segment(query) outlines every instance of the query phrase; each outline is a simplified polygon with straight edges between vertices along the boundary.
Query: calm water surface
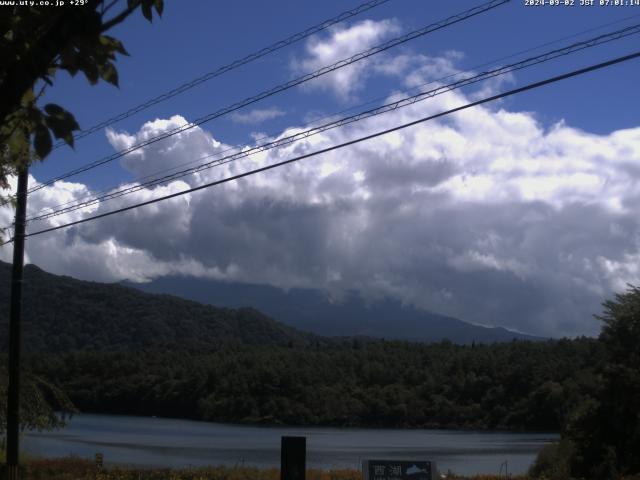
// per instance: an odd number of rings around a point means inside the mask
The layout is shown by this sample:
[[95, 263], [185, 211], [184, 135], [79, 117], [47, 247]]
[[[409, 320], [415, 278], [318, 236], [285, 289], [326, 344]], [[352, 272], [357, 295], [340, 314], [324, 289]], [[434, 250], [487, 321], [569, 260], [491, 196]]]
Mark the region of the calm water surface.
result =
[[126, 464], [155, 467], [180, 467], [214, 465], [249, 465], [263, 467], [279, 467], [280, 455], [280, 438], [284, 435], [299, 435], [307, 437], [307, 462], [309, 467], [324, 468], [360, 468], [362, 459], [388, 459], [435, 460], [441, 472], [450, 469], [459, 474], [497, 473], [502, 463], [507, 461], [509, 473], [524, 473], [542, 446], [558, 438], [555, 434], [492, 433], [446, 430], [400, 430], [299, 427], [257, 427], [157, 418], [81, 414], [75, 415], [64, 430], [38, 433], [28, 432], [22, 442], [22, 450], [33, 455], [52, 457], [66, 456], [72, 454], [92, 459], [95, 453], [102, 452], [106, 464]]

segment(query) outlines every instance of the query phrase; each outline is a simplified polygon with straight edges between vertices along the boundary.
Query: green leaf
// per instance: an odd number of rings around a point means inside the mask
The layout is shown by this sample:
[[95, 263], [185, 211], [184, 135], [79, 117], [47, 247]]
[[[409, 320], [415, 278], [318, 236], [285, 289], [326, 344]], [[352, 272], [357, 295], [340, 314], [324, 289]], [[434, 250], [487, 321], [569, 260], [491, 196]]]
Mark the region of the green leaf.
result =
[[45, 105], [44, 109], [47, 114], [50, 115], [58, 116], [62, 116], [66, 114], [70, 114], [66, 110], [59, 106], [60, 105], [50, 103], [50, 104]]
[[98, 67], [93, 63], [84, 63], [80, 68], [85, 75], [87, 79], [91, 85], [95, 85], [98, 81], [100, 76], [99, 75]]
[[123, 55], [129, 56], [129, 54], [124, 47], [121, 41], [108, 35], [103, 35], [99, 37], [99, 42], [108, 47], [111, 51], [115, 51]]
[[61, 63], [60, 68], [66, 70], [74, 78], [78, 71], [78, 68], [75, 66], [71, 66], [63, 65]]
[[40, 159], [44, 159], [50, 152], [52, 148], [52, 142], [50, 134], [48, 128], [43, 124], [41, 123], [36, 126], [34, 133], [34, 146], [36, 153]]
[[106, 62], [101, 68], [101, 77], [107, 82], [117, 87], [119, 86], [118, 79], [118, 73], [114, 65], [110, 62]]
[[45, 119], [45, 123], [57, 139], [63, 139], [70, 147], [74, 147], [73, 130], [79, 130], [79, 126], [73, 115], [58, 105], [54, 104], [47, 104], [44, 108], [48, 115]]
[[157, 12], [159, 16], [162, 16], [163, 11], [164, 7], [164, 1], [162, 0], [155, 0], [154, 4]]
[[60, 67], [66, 70], [73, 76], [77, 73], [78, 69], [77, 60], [77, 53], [73, 47], [70, 46], [61, 51], [60, 56]]
[[12, 163], [15, 164], [20, 158], [28, 156], [30, 148], [29, 140], [27, 136], [15, 132], [5, 141], [7, 146], [10, 153], [10, 158], [12, 158]]
[[35, 104], [33, 104], [25, 108], [24, 112], [27, 119], [35, 125], [43, 123], [43, 117], [42, 113], [39, 108], [36, 107]]
[[33, 90], [33, 88], [29, 88], [24, 94], [22, 97], [21, 102], [22, 106], [27, 106], [31, 104], [35, 101], [35, 94]]
[[143, 0], [142, 5], [141, 3], [141, 8], [143, 16], [149, 21], [152, 22], [152, 13], [151, 4], [149, 0]]

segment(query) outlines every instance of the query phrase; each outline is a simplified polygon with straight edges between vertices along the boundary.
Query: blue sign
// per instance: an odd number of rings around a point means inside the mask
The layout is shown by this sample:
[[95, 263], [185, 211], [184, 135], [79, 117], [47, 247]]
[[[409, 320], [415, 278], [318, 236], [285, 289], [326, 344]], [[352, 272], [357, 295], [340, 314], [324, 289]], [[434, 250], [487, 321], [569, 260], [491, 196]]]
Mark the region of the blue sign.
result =
[[388, 460], [368, 460], [363, 462], [363, 480], [436, 480], [437, 476], [435, 472], [435, 467], [434, 462], [426, 461]]

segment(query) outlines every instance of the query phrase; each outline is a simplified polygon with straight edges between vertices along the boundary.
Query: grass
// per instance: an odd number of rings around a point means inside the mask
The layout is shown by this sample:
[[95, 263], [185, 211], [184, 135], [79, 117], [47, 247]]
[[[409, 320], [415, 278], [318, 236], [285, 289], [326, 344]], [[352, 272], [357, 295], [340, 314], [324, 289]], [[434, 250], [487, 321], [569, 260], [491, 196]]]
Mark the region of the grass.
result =
[[[35, 459], [25, 462], [21, 478], [25, 480], [280, 480], [280, 471], [276, 468], [263, 469], [248, 467], [242, 467], [238, 468], [221, 466], [183, 469], [147, 469], [131, 467], [109, 467], [97, 469], [94, 462], [76, 457], [67, 457], [54, 459]], [[334, 470], [321, 470], [311, 469], [307, 471], [306, 480], [361, 480], [361, 471], [352, 469]], [[506, 478], [493, 475], [479, 475], [471, 477], [463, 477], [450, 474], [444, 477], [448, 480], [498, 480]], [[526, 480], [528, 477], [508, 477], [513, 480]]]
[[[67, 457], [52, 459], [30, 459], [25, 462], [20, 476], [21, 480], [280, 480], [280, 472], [278, 468], [226, 467], [222, 466], [182, 469], [149, 469], [130, 467], [109, 467], [101, 469], [97, 469], [94, 462], [76, 457]], [[349, 469], [337, 470], [323, 470], [311, 469], [307, 471], [306, 480], [362, 480], [360, 470]], [[460, 476], [450, 473], [442, 477], [447, 480], [505, 480], [505, 476], [490, 475]], [[543, 478], [535, 478], [527, 476], [509, 476], [509, 480], [546, 480]], [[640, 480], [640, 475], [626, 476], [624, 480]]]

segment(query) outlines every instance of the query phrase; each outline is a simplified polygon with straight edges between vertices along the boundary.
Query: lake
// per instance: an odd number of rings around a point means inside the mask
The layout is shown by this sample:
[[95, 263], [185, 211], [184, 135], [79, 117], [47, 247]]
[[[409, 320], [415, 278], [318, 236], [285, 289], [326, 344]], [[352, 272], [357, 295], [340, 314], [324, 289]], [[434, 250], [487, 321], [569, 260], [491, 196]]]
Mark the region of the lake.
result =
[[180, 467], [214, 465], [242, 465], [264, 467], [279, 467], [281, 435], [307, 436], [307, 463], [310, 468], [361, 468], [362, 459], [400, 459], [436, 461], [440, 470], [446, 472], [448, 468], [459, 474], [497, 473], [506, 460], [510, 473], [524, 473], [542, 446], [557, 439], [557, 434], [543, 434], [439, 430], [370, 429], [309, 427], [268, 427], [222, 424], [172, 419], [125, 416], [78, 414], [71, 419], [65, 429], [51, 432], [28, 432], [22, 439], [21, 451], [38, 456], [59, 457], [71, 454], [92, 459], [97, 451], [104, 455], [105, 464], [124, 464], [154, 467]]

